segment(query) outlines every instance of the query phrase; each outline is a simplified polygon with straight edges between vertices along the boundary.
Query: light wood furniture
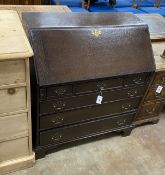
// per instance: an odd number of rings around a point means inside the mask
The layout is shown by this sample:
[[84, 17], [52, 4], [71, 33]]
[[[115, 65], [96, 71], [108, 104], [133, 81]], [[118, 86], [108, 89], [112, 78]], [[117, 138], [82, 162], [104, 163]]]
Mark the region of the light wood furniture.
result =
[[[25, 12], [49, 12], [64, 13], [71, 12], [71, 11], [67, 6], [53, 5], [55, 6], [47, 5], [34, 5], [36, 6], [32, 5], [0, 5], [0, 10], [13, 10], [17, 11], [21, 19], [22, 20], [22, 13]], [[22, 23], [25, 31], [28, 35], [27, 29], [26, 31], [26, 24], [22, 21]]]
[[71, 12], [71, 11], [67, 6], [53, 5], [55, 6], [45, 5], [34, 5], [36, 6], [32, 5], [0, 5], [0, 10], [16, 10], [18, 13], [21, 19], [22, 17], [22, 13], [25, 12]]
[[32, 143], [31, 120], [31, 110], [30, 89], [29, 66], [29, 58], [34, 54], [28, 41], [24, 31], [18, 15], [16, 11], [2, 10], [0, 12], [0, 174], [6, 173], [27, 167], [32, 166], [34, 162], [34, 154], [32, 150]]

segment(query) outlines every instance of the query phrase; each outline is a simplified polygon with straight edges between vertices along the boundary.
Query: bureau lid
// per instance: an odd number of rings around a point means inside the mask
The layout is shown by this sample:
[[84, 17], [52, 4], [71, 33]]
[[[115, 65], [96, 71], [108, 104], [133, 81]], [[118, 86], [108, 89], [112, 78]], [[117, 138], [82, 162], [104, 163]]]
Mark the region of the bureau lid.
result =
[[137, 14], [136, 16], [140, 18], [144, 23], [148, 24], [149, 28], [150, 36], [151, 40], [161, 40], [163, 39], [164, 41], [165, 37], [165, 21], [164, 17], [158, 14]]
[[30, 45], [28, 40], [24, 31], [18, 15], [16, 11], [8, 10], [1, 10], [0, 13], [0, 60], [16, 58], [24, 58], [31, 57], [33, 54], [33, 52]]
[[[30, 29], [30, 33], [34, 51], [34, 60], [37, 72], [38, 80], [40, 85], [56, 84], [77, 81], [100, 78], [103, 78], [121, 75], [137, 73], [154, 71], [155, 67], [148, 29], [147, 25], [138, 22], [134, 25], [137, 18], [135, 16], [135, 21], [129, 23], [127, 19], [127, 24], [123, 24], [121, 20], [125, 14], [120, 13], [116, 22], [109, 26], [110, 21], [115, 15], [110, 13], [105, 15], [100, 13], [100, 18], [97, 13], [96, 15], [100, 22], [101, 23], [93, 26], [63, 27], [53, 27], [54, 23], [51, 28], [47, 27], [35, 28]], [[95, 20], [95, 15], [87, 15], [89, 21]], [[35, 14], [28, 16], [28, 21], [32, 16], [40, 21], [40, 16], [35, 17]], [[80, 20], [79, 23], [83, 24], [85, 19], [79, 17], [75, 20]], [[55, 21], [57, 16], [55, 14], [51, 14]], [[131, 15], [131, 21], [134, 16]], [[104, 24], [101, 22], [104, 18]], [[73, 18], [77, 18], [75, 14]], [[47, 21], [45, 15], [44, 19]], [[105, 24], [107, 19], [107, 25]]]

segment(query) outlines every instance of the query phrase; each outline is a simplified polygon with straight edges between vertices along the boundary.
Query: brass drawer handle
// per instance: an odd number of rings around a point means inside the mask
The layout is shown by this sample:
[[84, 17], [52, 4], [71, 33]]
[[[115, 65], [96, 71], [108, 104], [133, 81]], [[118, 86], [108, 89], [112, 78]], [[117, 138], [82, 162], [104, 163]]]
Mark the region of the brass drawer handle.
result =
[[122, 107], [122, 109], [127, 110], [129, 110], [131, 108], [131, 104], [123, 104]]
[[53, 105], [54, 110], [61, 110], [65, 108], [66, 104], [63, 102], [60, 101], [54, 104]]
[[60, 89], [56, 89], [55, 92], [58, 96], [64, 95], [67, 91], [65, 88], [58, 88]]
[[55, 142], [59, 141], [62, 137], [62, 135], [57, 133], [51, 137], [51, 141], [54, 142]]
[[64, 118], [60, 116], [57, 116], [57, 117], [51, 120], [51, 121], [54, 125], [61, 124], [63, 122]]
[[8, 94], [13, 95], [17, 92], [16, 91], [15, 88], [9, 88], [8, 90]]
[[126, 120], [124, 119], [125, 120], [120, 120], [117, 122], [118, 126], [122, 126], [126, 124]]
[[137, 89], [131, 89], [133, 90], [129, 90], [127, 93], [129, 97], [133, 97], [137, 95]]
[[133, 80], [134, 83], [137, 84], [141, 84], [142, 82], [142, 78], [143, 77], [139, 76], [134, 79]]
[[104, 90], [104, 89], [106, 86], [106, 84], [102, 82], [98, 82], [97, 85], [98, 90]]

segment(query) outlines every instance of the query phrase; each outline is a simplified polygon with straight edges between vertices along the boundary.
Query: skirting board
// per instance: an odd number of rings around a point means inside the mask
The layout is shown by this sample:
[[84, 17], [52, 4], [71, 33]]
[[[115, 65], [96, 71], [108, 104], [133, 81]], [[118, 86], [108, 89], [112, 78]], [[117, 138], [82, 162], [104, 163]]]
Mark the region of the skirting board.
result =
[[1, 175], [12, 172], [20, 170], [27, 168], [28, 168], [34, 165], [35, 161], [35, 155], [33, 152], [33, 154], [29, 156], [23, 157], [13, 160], [4, 162], [1, 164], [0, 165], [0, 175]]

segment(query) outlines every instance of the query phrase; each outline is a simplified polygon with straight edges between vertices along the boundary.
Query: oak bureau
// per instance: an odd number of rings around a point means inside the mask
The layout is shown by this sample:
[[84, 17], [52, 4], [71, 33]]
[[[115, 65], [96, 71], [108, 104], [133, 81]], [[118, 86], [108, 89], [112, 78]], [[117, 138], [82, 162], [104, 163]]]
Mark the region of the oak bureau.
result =
[[159, 115], [165, 105], [165, 21], [164, 17], [158, 14], [138, 14], [137, 16], [147, 24], [148, 24], [149, 28], [153, 51], [156, 65], [156, 71], [153, 78], [152, 83], [149, 88], [147, 93], [143, 101], [143, 103], [139, 111], [134, 123], [135, 126], [138, 125], [144, 124], [149, 122], [156, 123], [159, 121]]
[[17, 170], [23, 168], [28, 167], [33, 165], [35, 156], [32, 150], [32, 143], [31, 120], [31, 112], [30, 89], [29, 62], [29, 57], [33, 56], [33, 52], [29, 43], [27, 39], [18, 15], [15, 11], [11, 11], [1, 10], [0, 13], [0, 174], [6, 173]]
[[149, 34], [147, 25], [144, 25], [135, 15], [128, 13], [82, 13], [65, 13], [61, 14], [49, 13], [24, 13], [22, 19], [26, 21], [29, 32], [30, 39], [34, 52], [34, 57], [31, 61], [32, 108], [33, 113], [33, 141], [36, 154], [36, 158], [40, 158], [53, 151], [93, 139], [107, 135], [113, 131], [120, 132], [125, 136], [130, 134], [132, 130], [132, 124], [140, 103], [147, 89], [155, 70], [155, 66]]

